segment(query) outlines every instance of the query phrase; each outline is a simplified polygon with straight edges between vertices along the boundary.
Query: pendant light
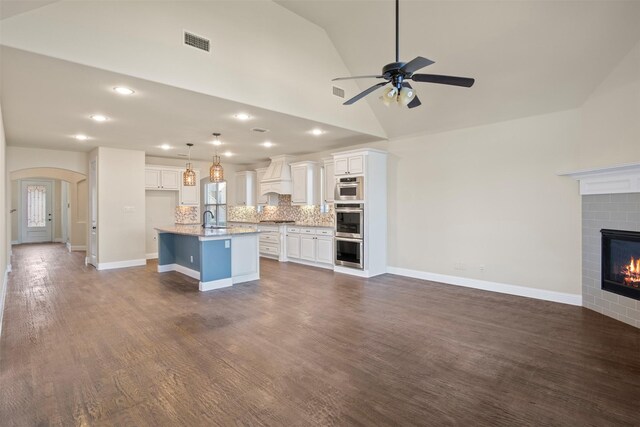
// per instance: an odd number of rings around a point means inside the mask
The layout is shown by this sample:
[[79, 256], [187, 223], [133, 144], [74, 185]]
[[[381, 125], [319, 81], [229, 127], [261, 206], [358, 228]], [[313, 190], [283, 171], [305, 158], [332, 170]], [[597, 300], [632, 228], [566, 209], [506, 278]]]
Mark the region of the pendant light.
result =
[[186, 170], [183, 174], [183, 185], [186, 186], [195, 186], [196, 184], [196, 176], [195, 172], [192, 168], [191, 159], [190, 160], [191, 147], [195, 144], [189, 143], [185, 144], [189, 147], [189, 160], [186, 166]]
[[224, 182], [224, 173], [222, 165], [220, 163], [220, 157], [218, 156], [217, 149], [218, 145], [220, 145], [219, 139], [220, 133], [212, 133], [216, 139], [214, 143], [215, 147], [216, 147], [215, 152], [210, 170], [210, 182]]

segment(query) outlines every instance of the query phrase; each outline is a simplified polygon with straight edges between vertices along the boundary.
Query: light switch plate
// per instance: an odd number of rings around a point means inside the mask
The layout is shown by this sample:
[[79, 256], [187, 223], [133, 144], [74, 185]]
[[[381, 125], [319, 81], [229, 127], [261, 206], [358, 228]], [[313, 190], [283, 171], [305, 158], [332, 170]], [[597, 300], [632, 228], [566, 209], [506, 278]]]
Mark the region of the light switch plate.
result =
[[230, 242], [229, 240], [225, 240], [225, 248], [230, 248]]

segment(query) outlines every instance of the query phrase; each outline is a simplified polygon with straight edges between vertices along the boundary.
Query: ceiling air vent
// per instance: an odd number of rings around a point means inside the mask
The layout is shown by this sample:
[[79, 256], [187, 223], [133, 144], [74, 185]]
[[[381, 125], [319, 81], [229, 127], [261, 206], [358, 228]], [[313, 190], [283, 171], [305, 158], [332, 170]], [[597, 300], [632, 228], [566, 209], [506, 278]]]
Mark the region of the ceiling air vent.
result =
[[332, 89], [333, 96], [334, 95], [338, 97], [343, 98], [345, 97], [345, 93], [344, 89], [341, 88], [336, 86], [333, 86]]
[[210, 51], [210, 40], [185, 31], [184, 34], [184, 44], [208, 52]]
[[253, 130], [251, 131], [262, 133], [268, 132], [268, 130], [263, 128], [254, 128], [250, 130]]

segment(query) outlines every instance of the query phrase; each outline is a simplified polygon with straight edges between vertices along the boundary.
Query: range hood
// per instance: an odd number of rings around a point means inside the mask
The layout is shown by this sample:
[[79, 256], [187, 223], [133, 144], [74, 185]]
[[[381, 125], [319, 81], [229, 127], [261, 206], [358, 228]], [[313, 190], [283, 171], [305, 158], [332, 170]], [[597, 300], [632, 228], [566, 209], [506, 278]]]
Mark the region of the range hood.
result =
[[259, 183], [260, 194], [265, 195], [272, 193], [288, 195], [292, 193], [292, 184], [290, 163], [294, 160], [294, 156], [284, 155], [271, 157], [271, 163], [267, 169], [262, 179]]

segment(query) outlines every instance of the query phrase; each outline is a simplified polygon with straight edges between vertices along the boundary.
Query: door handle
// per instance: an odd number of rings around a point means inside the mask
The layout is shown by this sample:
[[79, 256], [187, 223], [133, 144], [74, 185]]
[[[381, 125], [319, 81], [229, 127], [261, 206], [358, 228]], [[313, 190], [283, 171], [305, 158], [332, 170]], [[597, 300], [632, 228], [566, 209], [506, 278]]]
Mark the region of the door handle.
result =
[[95, 226], [93, 226], [92, 229], [94, 230], [98, 227]]

